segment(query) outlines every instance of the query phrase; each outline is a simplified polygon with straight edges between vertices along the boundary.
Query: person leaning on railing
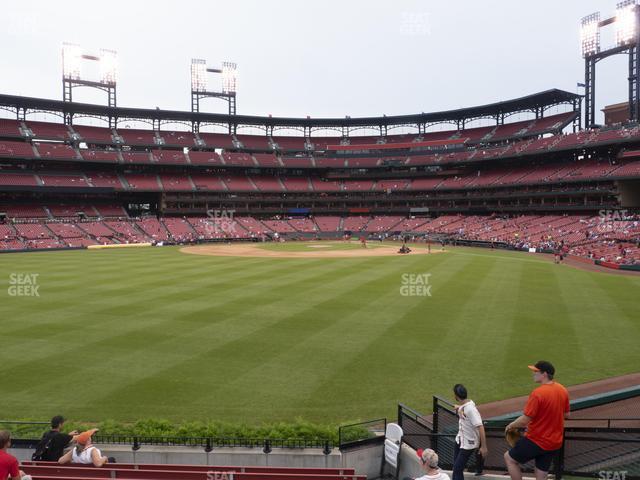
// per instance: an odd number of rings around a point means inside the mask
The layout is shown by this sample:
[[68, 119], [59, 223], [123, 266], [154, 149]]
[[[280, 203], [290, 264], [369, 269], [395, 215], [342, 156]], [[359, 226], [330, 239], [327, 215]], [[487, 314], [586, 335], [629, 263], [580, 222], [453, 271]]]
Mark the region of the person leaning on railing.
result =
[[39, 456], [39, 458], [33, 458], [33, 460], [51, 461], [56, 462], [63, 456], [65, 448], [71, 443], [77, 441], [78, 432], [74, 431], [67, 433], [62, 432], [65, 420], [64, 416], [59, 415], [52, 417], [51, 424], [51, 429], [43, 435], [37, 447], [34, 457]]
[[[464, 470], [472, 454], [476, 453], [476, 459], [481, 464], [488, 454], [487, 444], [485, 430], [481, 416], [473, 400], [469, 399], [467, 389], [461, 384], [457, 384], [453, 386], [453, 391], [456, 401], [455, 409], [459, 419], [458, 426], [458, 432], [455, 439], [454, 450], [454, 460], [452, 474], [453, 480], [464, 480]], [[482, 466], [477, 464], [477, 471], [482, 471]]]
[[511, 480], [522, 480], [522, 473], [520, 465], [535, 459], [535, 474], [536, 480], [546, 480], [553, 458], [557, 456], [563, 443], [564, 427], [564, 421], [569, 415], [570, 407], [569, 394], [565, 387], [559, 383], [554, 381], [555, 368], [550, 362], [540, 361], [527, 367], [533, 372], [533, 380], [541, 385], [530, 394], [522, 415], [505, 427], [506, 434], [512, 430], [527, 427], [527, 434], [518, 440], [514, 447], [504, 454], [505, 461]]
[[0, 431], [0, 480], [31, 480], [31, 476], [26, 474], [20, 470], [18, 460], [13, 456], [6, 452], [11, 444], [11, 436], [9, 431]]

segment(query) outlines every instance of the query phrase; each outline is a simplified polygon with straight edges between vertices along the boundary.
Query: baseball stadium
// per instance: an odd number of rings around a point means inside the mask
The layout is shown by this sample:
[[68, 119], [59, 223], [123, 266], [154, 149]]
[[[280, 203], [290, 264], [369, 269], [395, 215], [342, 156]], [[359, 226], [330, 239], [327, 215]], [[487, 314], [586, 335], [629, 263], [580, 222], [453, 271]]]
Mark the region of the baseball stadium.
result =
[[[640, 479], [640, 16], [637, 0], [626, 0], [577, 21], [579, 81], [576, 92], [553, 86], [567, 80], [540, 66], [544, 86], [511, 98], [416, 113], [423, 104], [401, 115], [348, 115], [327, 96], [335, 116], [244, 114], [238, 64], [218, 58], [190, 58], [190, 108], [176, 109], [121, 104], [122, 90], [140, 88], [132, 75], [121, 81], [118, 51], [66, 42], [59, 46], [59, 99], [0, 90], [0, 312], [2, 318], [0, 449], [0, 479], [292, 480], [445, 479], [436, 475], [519, 479], [508, 459], [528, 477]], [[563, 384], [569, 394], [558, 446], [543, 448], [537, 444], [531, 373], [540, 387]], [[596, 69], [613, 57], [625, 59], [615, 73], [625, 94], [599, 111]], [[46, 460], [48, 428], [69, 433], [69, 457], [81, 459], [80, 444], [105, 453], [105, 461]], [[468, 391], [482, 417], [476, 453], [458, 467]], [[480, 74], [498, 85], [509, 58], [497, 59]], [[525, 441], [549, 453], [550, 467], [534, 456], [516, 458]], [[18, 458], [20, 473], [3, 475], [4, 456]], [[454, 88], [469, 88], [462, 72]], [[359, 85], [345, 80], [341, 88], [356, 90]]]

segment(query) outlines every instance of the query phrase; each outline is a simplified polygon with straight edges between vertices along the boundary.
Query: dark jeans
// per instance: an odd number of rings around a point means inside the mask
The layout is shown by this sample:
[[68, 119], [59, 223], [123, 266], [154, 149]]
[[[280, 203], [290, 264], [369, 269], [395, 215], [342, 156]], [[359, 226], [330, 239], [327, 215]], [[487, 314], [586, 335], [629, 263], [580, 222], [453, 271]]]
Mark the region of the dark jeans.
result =
[[[452, 476], [452, 480], [464, 480], [464, 470], [467, 464], [470, 457], [478, 449], [473, 449], [469, 450], [465, 449], [461, 449], [459, 445], [455, 442], [454, 449], [454, 456]], [[477, 470], [479, 474], [482, 470], [482, 466], [479, 466]], [[477, 461], [479, 456], [477, 456], [476, 459]]]

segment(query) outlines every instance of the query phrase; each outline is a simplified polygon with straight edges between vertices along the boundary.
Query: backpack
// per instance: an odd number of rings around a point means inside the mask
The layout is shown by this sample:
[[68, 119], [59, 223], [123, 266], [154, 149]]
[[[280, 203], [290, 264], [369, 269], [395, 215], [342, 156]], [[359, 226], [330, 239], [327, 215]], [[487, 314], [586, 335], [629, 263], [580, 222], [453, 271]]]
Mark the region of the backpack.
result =
[[48, 451], [50, 447], [56, 432], [51, 431], [44, 434], [39, 442], [36, 447], [35, 451], [32, 455], [32, 461], [42, 461], [44, 456]]

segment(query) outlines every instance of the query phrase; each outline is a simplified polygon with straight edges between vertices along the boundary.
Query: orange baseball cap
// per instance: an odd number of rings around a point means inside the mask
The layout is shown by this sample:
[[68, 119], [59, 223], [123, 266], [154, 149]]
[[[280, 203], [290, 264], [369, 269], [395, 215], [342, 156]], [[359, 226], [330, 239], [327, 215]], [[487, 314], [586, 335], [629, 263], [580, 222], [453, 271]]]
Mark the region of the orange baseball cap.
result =
[[539, 372], [546, 373], [552, 377], [555, 373], [555, 368], [551, 363], [547, 361], [542, 360], [533, 365], [528, 365], [529, 369], [535, 372]]
[[79, 434], [76, 439], [77, 443], [85, 445], [91, 438], [94, 433], [98, 431], [98, 429], [90, 429]]

